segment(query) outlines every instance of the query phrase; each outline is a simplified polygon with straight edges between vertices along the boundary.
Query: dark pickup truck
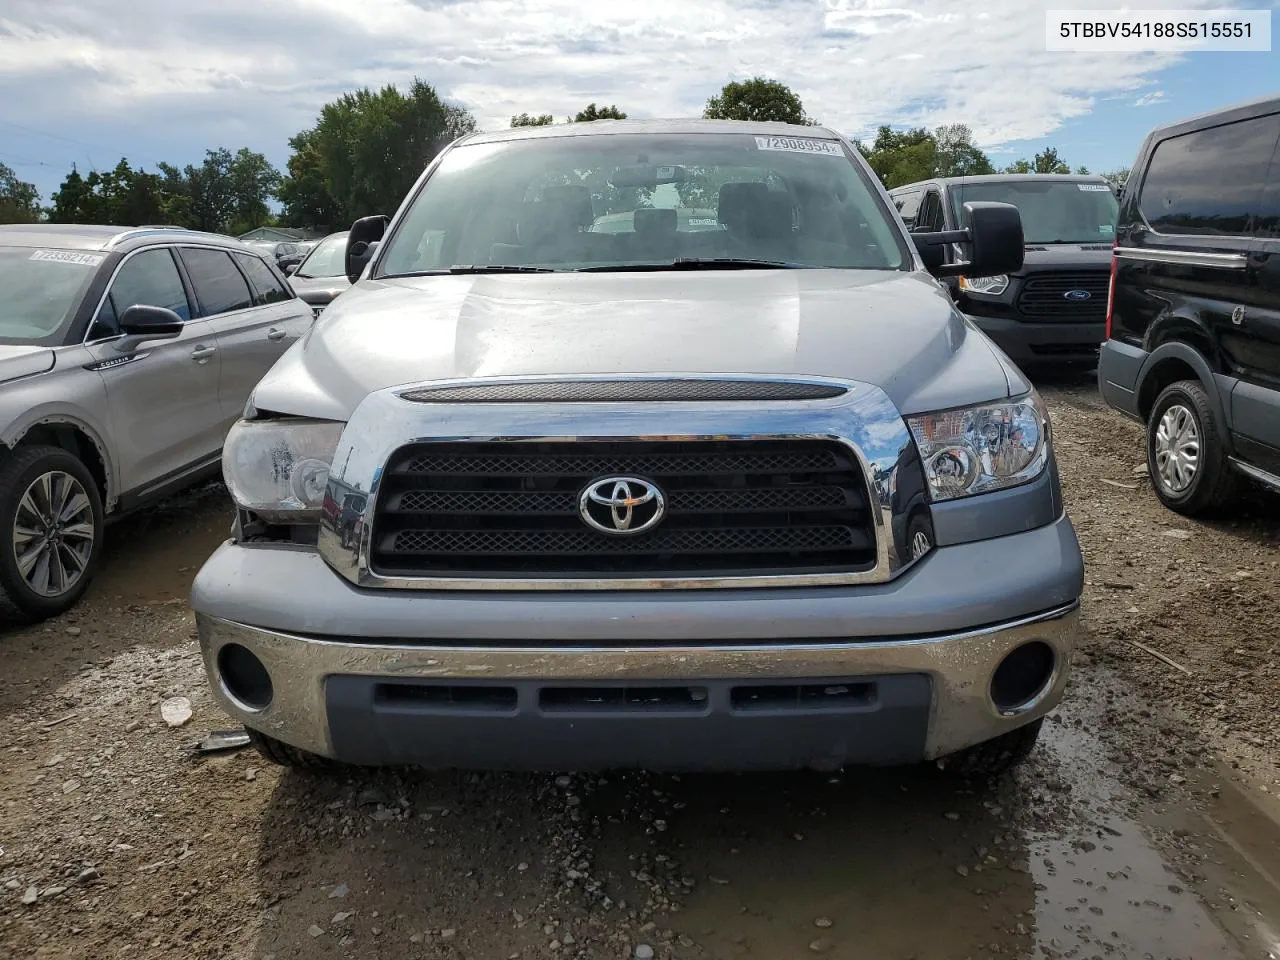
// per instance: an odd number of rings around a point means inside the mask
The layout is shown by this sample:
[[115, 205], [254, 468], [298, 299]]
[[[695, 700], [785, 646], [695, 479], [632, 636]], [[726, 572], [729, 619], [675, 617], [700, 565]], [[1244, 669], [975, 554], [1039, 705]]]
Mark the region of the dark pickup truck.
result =
[[1106, 306], [1117, 205], [1112, 187], [1102, 177], [1047, 174], [1003, 175], [936, 179], [896, 188], [889, 193], [910, 230], [927, 232], [958, 229], [965, 201], [994, 201], [1014, 204], [1021, 212], [1026, 246], [1023, 268], [1014, 273], [991, 277], [959, 277], [947, 280], [959, 308], [1017, 363], [1024, 366], [1095, 362], [1105, 333]]

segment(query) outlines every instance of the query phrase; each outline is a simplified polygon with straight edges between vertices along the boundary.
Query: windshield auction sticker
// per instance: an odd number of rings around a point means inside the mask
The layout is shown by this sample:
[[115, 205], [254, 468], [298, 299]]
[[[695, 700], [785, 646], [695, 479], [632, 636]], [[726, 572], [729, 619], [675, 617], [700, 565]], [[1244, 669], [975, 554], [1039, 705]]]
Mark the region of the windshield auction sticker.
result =
[[1108, 184], [1081, 183], [1077, 184], [1079, 191], [1090, 192], [1108, 192], [1112, 189]]
[[758, 136], [754, 138], [758, 150], [842, 156], [843, 152], [838, 143], [832, 141], [802, 138], [771, 136]]
[[38, 250], [33, 252], [29, 259], [33, 261], [48, 261], [88, 266], [98, 266], [104, 259], [106, 255], [62, 250]]

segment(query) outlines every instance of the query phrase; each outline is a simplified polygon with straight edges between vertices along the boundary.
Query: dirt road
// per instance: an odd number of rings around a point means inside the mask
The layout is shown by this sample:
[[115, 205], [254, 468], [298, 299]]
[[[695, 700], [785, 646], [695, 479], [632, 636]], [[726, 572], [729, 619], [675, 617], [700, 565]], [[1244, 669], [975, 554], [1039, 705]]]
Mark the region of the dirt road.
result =
[[[1235, 524], [1185, 522], [1160, 508], [1134, 466], [1142, 460], [1137, 429], [1104, 409], [1087, 383], [1048, 386], [1068, 503], [1086, 551], [1088, 636], [1065, 705], [1052, 718], [1035, 758], [1015, 779], [975, 793], [929, 769], [754, 777], [564, 777], [377, 772], [318, 779], [282, 772], [248, 752], [196, 759], [188, 748], [203, 733], [226, 725], [205, 691], [185, 595], [196, 568], [228, 528], [224, 492], [206, 489], [111, 531], [108, 561], [86, 604], [57, 622], [0, 635], [0, 957], [83, 958], [626, 958], [1001, 958], [1005, 957], [1262, 958], [1280, 954], [1280, 854], [1276, 644], [1280, 613], [1280, 519], [1274, 501], [1257, 500]], [[158, 705], [172, 694], [191, 697], [195, 717], [179, 730], [164, 725]]]

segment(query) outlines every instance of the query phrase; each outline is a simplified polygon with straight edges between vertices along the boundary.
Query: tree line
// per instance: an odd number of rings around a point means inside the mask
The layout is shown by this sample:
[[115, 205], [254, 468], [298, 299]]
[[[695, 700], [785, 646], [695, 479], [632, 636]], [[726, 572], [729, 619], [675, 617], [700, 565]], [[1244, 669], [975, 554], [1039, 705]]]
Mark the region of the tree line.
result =
[[[341, 229], [359, 217], [396, 209], [425, 166], [453, 139], [476, 130], [476, 120], [468, 110], [442, 100], [431, 85], [416, 77], [405, 93], [390, 84], [377, 91], [365, 88], [325, 104], [313, 125], [289, 139], [291, 154], [282, 173], [261, 154], [245, 148], [208, 150], [202, 164], [178, 167], [162, 162], [151, 173], [122, 159], [113, 170], [83, 175], [74, 167], [44, 207], [37, 190], [0, 161], [0, 223], [24, 222], [97, 223], [112, 225], [164, 224], [235, 235], [268, 224], [320, 230]], [[881, 125], [871, 143], [854, 142], [888, 189], [930, 177], [1010, 173], [1089, 173], [1083, 166], [1072, 169], [1053, 147], [999, 169], [975, 143], [969, 126], [951, 123], [935, 129], [898, 130]], [[756, 77], [729, 83], [706, 101], [704, 118], [815, 124], [795, 92], [776, 80]], [[627, 118], [617, 106], [591, 103], [564, 123]], [[557, 122], [551, 113], [511, 116], [510, 127], [543, 126]], [[1120, 185], [1129, 171], [1122, 169], [1101, 174]], [[279, 204], [279, 214], [272, 214], [272, 200]]]

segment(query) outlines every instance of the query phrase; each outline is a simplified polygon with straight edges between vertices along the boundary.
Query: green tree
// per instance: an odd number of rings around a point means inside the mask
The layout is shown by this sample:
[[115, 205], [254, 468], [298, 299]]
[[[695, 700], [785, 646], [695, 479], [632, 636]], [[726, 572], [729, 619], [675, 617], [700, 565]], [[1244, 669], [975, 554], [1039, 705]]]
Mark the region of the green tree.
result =
[[1003, 173], [1010, 174], [1028, 174], [1037, 172], [1031, 163], [1025, 159], [1020, 159], [1004, 168]]
[[708, 99], [703, 115], [706, 119], [722, 119], [752, 121], [777, 121], [798, 124], [808, 124], [813, 122], [807, 117], [800, 99], [790, 88], [778, 81], [757, 76], [745, 81], [733, 81], [725, 85], [719, 94]]
[[58, 190], [51, 197], [52, 204], [48, 213], [48, 220], [57, 223], [71, 223], [86, 222], [85, 213], [92, 190], [73, 163], [72, 170], [63, 181]]
[[936, 146], [933, 176], [945, 177], [972, 176], [994, 174], [995, 170], [988, 157], [973, 141], [971, 129], [962, 123], [938, 126], [933, 135]]
[[160, 222], [163, 218], [162, 179], [156, 175], [133, 169], [123, 157], [113, 169], [106, 171], [93, 171], [83, 179], [74, 167], [52, 199], [49, 217], [52, 222], [89, 223], [124, 226], [132, 226]]
[[232, 217], [228, 232], [234, 235], [241, 234], [267, 223], [270, 218], [270, 211], [267, 200], [277, 195], [282, 179], [281, 174], [269, 163], [263, 154], [242, 147], [232, 158], [227, 167], [227, 175], [230, 181], [232, 204]]
[[601, 119], [611, 119], [622, 120], [627, 119], [627, 113], [620, 111], [614, 104], [606, 107], [597, 107], [596, 103], [592, 102], [585, 108], [577, 113], [573, 118], [573, 122], [588, 122]]
[[1077, 175], [1090, 175], [1090, 171], [1088, 167], [1084, 165], [1080, 165], [1075, 168], [1074, 173]]
[[935, 137], [925, 128], [897, 131], [886, 125], [878, 128], [876, 138], [869, 147], [861, 143], [855, 144], [888, 189], [930, 178], [936, 174], [938, 145]]
[[527, 113], [511, 117], [510, 124], [510, 128], [544, 126], [554, 124], [554, 117], [550, 114], [543, 114], [534, 116]]
[[1071, 170], [1070, 166], [1060, 158], [1056, 149], [1052, 147], [1046, 147], [1043, 151], [1039, 152], [1034, 156], [1033, 165], [1033, 172], [1037, 173], [1060, 174], [1069, 174]]
[[1117, 188], [1123, 187], [1127, 181], [1131, 169], [1127, 167], [1122, 167], [1114, 170], [1102, 172], [1100, 175]]
[[39, 193], [33, 184], [19, 179], [13, 169], [0, 162], [0, 223], [36, 223], [40, 218]]
[[313, 129], [296, 134], [289, 142], [292, 152], [287, 165], [287, 172], [277, 192], [282, 205], [282, 222], [289, 226], [331, 231], [347, 225], [339, 223], [338, 206], [328, 189], [323, 158], [318, 148]]
[[[335, 223], [346, 224], [363, 215], [394, 212], [428, 163], [451, 141], [475, 130], [475, 120], [467, 110], [443, 102], [430, 85], [416, 77], [405, 94], [390, 84], [376, 92], [367, 88], [346, 94], [324, 106], [314, 128], [300, 134], [307, 149], [316, 153], [301, 164], [317, 182], [322, 181], [331, 201]], [[319, 202], [311, 189], [309, 202]]]

